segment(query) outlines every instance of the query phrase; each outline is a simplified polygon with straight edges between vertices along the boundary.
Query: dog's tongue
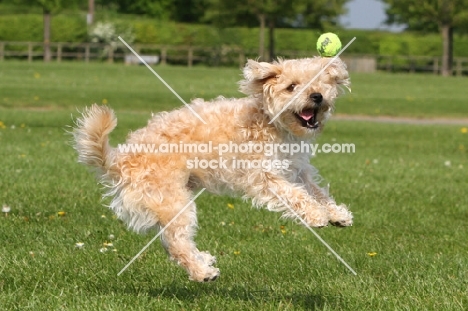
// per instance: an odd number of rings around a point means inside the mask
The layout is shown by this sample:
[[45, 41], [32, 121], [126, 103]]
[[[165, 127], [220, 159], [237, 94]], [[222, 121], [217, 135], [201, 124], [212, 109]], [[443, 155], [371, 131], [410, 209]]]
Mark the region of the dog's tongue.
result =
[[312, 110], [306, 110], [299, 113], [299, 116], [303, 119], [307, 121], [313, 117], [314, 115], [314, 111]]

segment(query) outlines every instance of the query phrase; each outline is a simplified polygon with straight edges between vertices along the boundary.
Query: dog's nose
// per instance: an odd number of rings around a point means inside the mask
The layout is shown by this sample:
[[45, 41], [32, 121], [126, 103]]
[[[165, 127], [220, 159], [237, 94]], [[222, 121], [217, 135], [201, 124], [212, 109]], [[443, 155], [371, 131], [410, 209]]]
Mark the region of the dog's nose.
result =
[[311, 96], [310, 97], [314, 103], [319, 104], [322, 102], [323, 98], [322, 94], [320, 93], [313, 93], [309, 95]]

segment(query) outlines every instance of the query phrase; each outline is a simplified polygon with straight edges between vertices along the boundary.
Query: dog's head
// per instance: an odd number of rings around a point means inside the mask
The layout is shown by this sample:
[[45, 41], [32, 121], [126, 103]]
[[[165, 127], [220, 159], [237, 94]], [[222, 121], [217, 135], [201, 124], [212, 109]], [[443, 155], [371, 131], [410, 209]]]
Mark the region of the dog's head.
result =
[[240, 91], [244, 93], [255, 97], [262, 102], [264, 111], [276, 125], [298, 137], [314, 135], [321, 131], [325, 122], [330, 116], [334, 108], [334, 103], [341, 90], [340, 85], [349, 88], [350, 82], [346, 66], [340, 58], [335, 59], [318, 57], [311, 58], [288, 60], [279, 60], [273, 63], [257, 62], [249, 59], [243, 71], [244, 80], [240, 81]]

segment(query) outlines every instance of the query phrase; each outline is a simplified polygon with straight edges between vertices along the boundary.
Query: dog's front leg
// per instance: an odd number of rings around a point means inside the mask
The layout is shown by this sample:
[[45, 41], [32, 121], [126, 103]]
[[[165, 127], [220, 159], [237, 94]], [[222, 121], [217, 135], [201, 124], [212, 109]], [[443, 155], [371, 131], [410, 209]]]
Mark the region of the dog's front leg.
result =
[[307, 169], [302, 170], [298, 177], [298, 182], [302, 183], [305, 187], [309, 194], [317, 200], [321, 205], [325, 206], [329, 215], [330, 223], [336, 226], [351, 226], [353, 222], [353, 217], [351, 212], [347, 208], [344, 204], [337, 205], [334, 199], [329, 196], [328, 191], [325, 190], [318, 185], [316, 183], [313, 179], [314, 170], [313, 168]]
[[291, 218], [297, 218], [296, 214], [304, 220], [309, 225], [313, 227], [322, 227], [327, 226], [329, 219], [327, 209], [315, 199], [309, 195], [305, 188], [289, 182], [283, 178], [270, 174], [266, 174], [259, 177], [259, 183], [249, 188], [246, 192], [252, 199], [253, 203], [258, 206], [262, 206], [266, 205], [267, 209], [273, 211], [283, 212], [283, 216]]

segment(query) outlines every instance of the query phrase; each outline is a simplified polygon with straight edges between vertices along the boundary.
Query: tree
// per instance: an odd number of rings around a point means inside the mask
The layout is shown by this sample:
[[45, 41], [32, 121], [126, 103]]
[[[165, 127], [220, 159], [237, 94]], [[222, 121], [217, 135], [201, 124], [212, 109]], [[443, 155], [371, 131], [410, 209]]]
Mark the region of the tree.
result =
[[205, 8], [205, 0], [174, 0], [174, 10], [172, 13], [172, 19], [179, 22], [192, 23], [199, 23], [202, 19], [204, 14]]
[[[51, 59], [51, 50], [50, 46], [51, 32], [51, 24], [52, 14], [57, 12], [65, 8], [69, 8], [76, 7], [79, 1], [80, 0], [10, 0], [11, 3], [17, 4], [21, 4], [41, 7], [43, 12], [43, 35], [44, 49], [44, 53], [43, 57], [45, 62], [49, 62]], [[8, 0], [4, 1], [8, 3]]]
[[453, 48], [453, 32], [455, 27], [461, 26], [468, 21], [468, 0], [381, 0], [388, 5], [386, 12], [388, 24], [407, 24], [409, 29], [420, 29], [429, 30], [437, 28], [441, 33], [443, 45], [442, 62], [442, 68], [441, 72], [443, 76], [452, 76]]
[[245, 1], [227, 0], [207, 0], [207, 9], [205, 13], [206, 20], [210, 21], [216, 25], [222, 27], [237, 25], [238, 26], [249, 26], [260, 25], [259, 52], [259, 56], [264, 59], [264, 30], [268, 26], [269, 34], [269, 56], [271, 60], [275, 57], [275, 50], [274, 31], [277, 26], [290, 27], [312, 27], [320, 29], [324, 28], [329, 24], [337, 24], [336, 18], [344, 12], [344, 4], [349, 0], [249, 0]]
[[175, 8], [174, 5], [175, 0], [105, 0], [101, 3], [108, 4], [112, 4], [117, 6], [117, 10], [121, 13], [146, 15], [160, 19], [168, 20], [171, 16], [171, 12], [173, 12]]
[[146, 15], [158, 19], [189, 23], [198, 23], [203, 16], [205, 8], [205, 0], [96, 0], [98, 4], [110, 8], [115, 9], [119, 12], [125, 14], [135, 14]]
[[233, 19], [233, 23], [230, 25], [239, 25], [250, 26], [254, 25], [254, 19], [256, 22], [255, 24], [260, 26], [259, 49], [259, 58], [265, 58], [264, 44], [265, 40], [265, 28], [268, 27], [269, 33], [269, 56], [272, 60], [275, 56], [275, 49], [274, 32], [275, 28], [280, 21], [280, 17], [287, 18], [294, 18], [294, 10], [293, 1], [283, 0], [268, 0], [262, 1], [251, 0], [240, 2], [228, 3], [231, 1], [221, 0], [220, 1], [215, 0], [217, 2], [217, 8], [221, 10], [218, 13], [216, 24], [221, 25], [228, 25], [229, 19], [225, 19], [226, 15], [231, 15]]

